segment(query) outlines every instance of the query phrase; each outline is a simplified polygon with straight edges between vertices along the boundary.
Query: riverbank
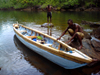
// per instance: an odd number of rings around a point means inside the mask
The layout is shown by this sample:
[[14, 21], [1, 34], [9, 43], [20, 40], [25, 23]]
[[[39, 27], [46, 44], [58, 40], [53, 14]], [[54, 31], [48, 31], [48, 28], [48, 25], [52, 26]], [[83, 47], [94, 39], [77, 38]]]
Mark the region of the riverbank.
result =
[[[65, 8], [53, 7], [52, 11], [100, 11], [100, 8], [98, 7], [88, 7], [88, 8], [83, 6], [81, 7], [74, 7], [76, 6], [73, 7]], [[35, 6], [33, 7], [29, 7], [16, 9], [12, 8], [1, 8], [0, 10], [12, 10], [25, 11], [46, 11], [46, 8], [42, 8], [41, 6]]]

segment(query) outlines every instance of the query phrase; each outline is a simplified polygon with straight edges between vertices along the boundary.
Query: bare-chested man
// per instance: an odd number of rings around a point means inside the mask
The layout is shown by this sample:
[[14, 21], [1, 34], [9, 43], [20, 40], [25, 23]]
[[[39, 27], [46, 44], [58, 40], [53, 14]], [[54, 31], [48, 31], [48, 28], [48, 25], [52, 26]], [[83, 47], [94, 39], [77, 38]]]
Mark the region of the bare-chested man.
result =
[[79, 41], [80, 45], [78, 48], [79, 49], [81, 49], [83, 47], [82, 42], [82, 40], [84, 36], [82, 28], [77, 24], [74, 24], [72, 20], [70, 18], [68, 21], [68, 27], [66, 29], [59, 38], [56, 39], [59, 40], [60, 40], [63, 35], [68, 31], [69, 33], [72, 37], [71, 39], [66, 42], [67, 43], [71, 42], [73, 40], [77, 39]]
[[46, 7], [47, 11], [47, 21], [49, 24], [49, 16], [50, 18], [50, 24], [52, 20], [51, 21], [52, 15], [51, 11], [52, 7], [49, 5]]

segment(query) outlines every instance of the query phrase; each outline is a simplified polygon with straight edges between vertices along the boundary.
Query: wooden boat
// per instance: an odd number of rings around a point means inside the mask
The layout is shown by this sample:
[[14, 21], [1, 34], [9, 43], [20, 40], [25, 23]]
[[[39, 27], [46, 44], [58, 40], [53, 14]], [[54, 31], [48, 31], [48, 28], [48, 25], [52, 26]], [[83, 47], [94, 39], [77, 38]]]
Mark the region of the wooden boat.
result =
[[55, 40], [57, 39], [48, 35], [32, 29], [23, 25], [19, 24], [13, 24], [13, 28], [18, 39], [25, 45], [32, 50], [44, 57], [56, 64], [66, 69], [72, 69], [80, 67], [87, 65], [87, 64], [92, 62], [92, 58], [91, 58], [83, 53], [74, 48], [71, 47], [63, 42], [59, 40]]

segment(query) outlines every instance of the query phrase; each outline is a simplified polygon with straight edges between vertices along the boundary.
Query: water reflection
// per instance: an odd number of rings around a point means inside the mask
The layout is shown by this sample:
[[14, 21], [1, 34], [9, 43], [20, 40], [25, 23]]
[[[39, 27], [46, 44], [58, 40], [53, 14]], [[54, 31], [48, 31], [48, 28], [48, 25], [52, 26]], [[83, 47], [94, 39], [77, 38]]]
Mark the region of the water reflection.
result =
[[47, 34], [51, 36], [52, 36], [52, 27], [48, 28], [47, 29]]
[[[41, 28], [40, 25], [46, 22], [46, 12], [32, 12], [14, 11], [0, 11], [0, 46], [0, 75], [89, 75], [99, 73], [100, 69], [100, 65], [99, 63], [91, 67], [85, 67], [87, 66], [80, 68], [71, 70], [67, 70], [62, 68], [55, 64], [42, 57], [36, 53], [32, 51], [24, 45], [18, 40], [14, 34], [16, 34], [13, 31], [13, 23], [16, 23], [17, 21], [22, 24], [29, 27], [40, 31], [46, 34], [47, 33], [47, 29], [45, 28]], [[53, 14], [52, 21], [55, 26], [52, 30], [51, 28], [52, 35], [53, 37], [58, 38], [65, 29], [66, 29], [67, 25], [67, 21], [69, 18], [73, 19], [73, 21], [78, 23], [80, 24], [82, 20], [92, 21], [96, 22], [100, 20], [100, 16], [99, 12], [53, 12]], [[84, 25], [83, 27], [87, 32], [91, 32], [93, 30], [88, 26]], [[65, 35], [61, 38], [64, 40], [66, 40], [68, 36], [66, 35]], [[51, 36], [50, 30], [49, 28], [49, 33]]]
[[[42, 74], [44, 74], [44, 75], [56, 75], [56, 74], [59, 75], [59, 72], [61, 73], [61, 75], [62, 75], [62, 72], [64, 69], [59, 66], [42, 57], [43, 57], [32, 51], [24, 45], [18, 40], [17, 37], [14, 35], [14, 42], [16, 46], [22, 53], [24, 55], [24, 59], [27, 60], [29, 62], [29, 64], [31, 64], [31, 66], [32, 66], [37, 69], [39, 72], [42, 72]], [[66, 73], [68, 74], [69, 72], [67, 73], [67, 70]], [[58, 71], [60, 71], [58, 72]], [[57, 73], [55, 74], [55, 73]], [[30, 73], [31, 74], [31, 73]], [[37, 75], [37, 74], [36, 75]]]

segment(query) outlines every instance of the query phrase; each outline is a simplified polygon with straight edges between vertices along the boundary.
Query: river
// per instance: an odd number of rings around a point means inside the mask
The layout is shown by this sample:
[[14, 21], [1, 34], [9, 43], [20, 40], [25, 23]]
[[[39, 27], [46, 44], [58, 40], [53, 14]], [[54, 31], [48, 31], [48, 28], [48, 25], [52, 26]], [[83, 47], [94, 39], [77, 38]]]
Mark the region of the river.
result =
[[[96, 64], [95, 66], [89, 67], [86, 66], [81, 68], [70, 70], [65, 69], [57, 65], [42, 57], [36, 53], [32, 51], [20, 42], [16, 36], [13, 30], [13, 24], [18, 22], [24, 25], [40, 31], [46, 34], [47, 33], [47, 29], [45, 28], [41, 28], [41, 26], [42, 24], [47, 22], [46, 13], [47, 12], [34, 12], [16, 11], [0, 11], [0, 75], [93, 75], [97, 74], [98, 75], [100, 72], [100, 64]], [[66, 28], [68, 25], [67, 26], [67, 21], [68, 19], [72, 19], [75, 23], [79, 23], [84, 29], [86, 32], [90, 33], [95, 28], [90, 27], [87, 25], [81, 25], [81, 21], [84, 20], [96, 22], [100, 21], [100, 12], [64, 12], [54, 11], [56, 12], [52, 12], [52, 22], [54, 25], [53, 29], [52, 30], [52, 36], [56, 38], [58, 38], [61, 34]], [[61, 39], [64, 40], [68, 38], [67, 34]]]

